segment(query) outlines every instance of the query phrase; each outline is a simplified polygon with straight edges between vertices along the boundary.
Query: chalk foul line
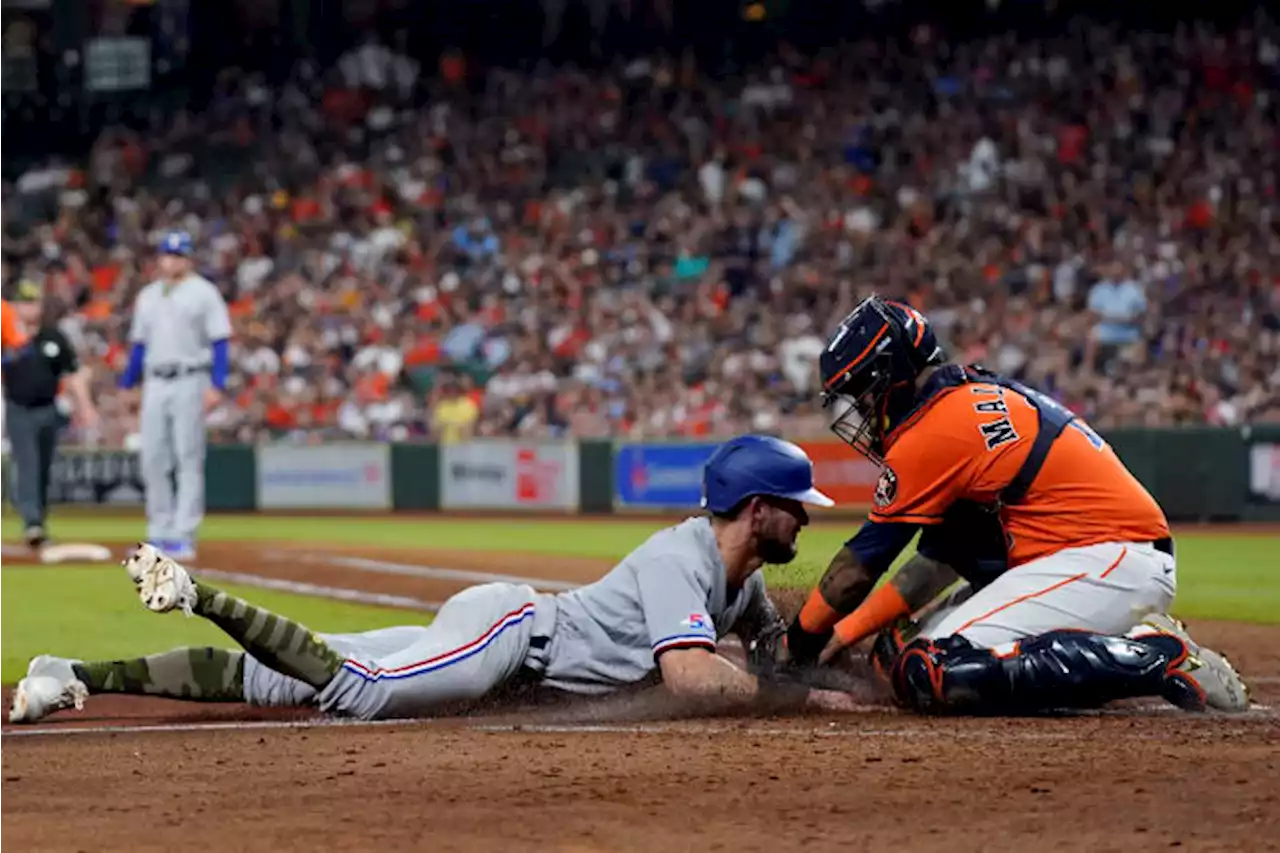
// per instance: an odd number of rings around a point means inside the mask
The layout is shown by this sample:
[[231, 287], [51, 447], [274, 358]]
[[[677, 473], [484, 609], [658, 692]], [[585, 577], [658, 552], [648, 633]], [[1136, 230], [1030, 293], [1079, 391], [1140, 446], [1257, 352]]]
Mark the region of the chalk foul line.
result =
[[276, 551], [268, 551], [263, 554], [273, 560], [296, 560], [302, 557], [329, 565], [353, 569], [364, 572], [395, 575], [436, 580], [454, 580], [475, 583], [487, 583], [494, 582], [520, 584], [527, 584], [544, 591], [566, 591], [578, 588], [581, 584], [561, 579], [545, 578], [440, 567], [356, 557], [326, 552], [313, 553], [305, 552], [296, 553]]
[[430, 612], [437, 612], [443, 604], [406, 596], [378, 593], [276, 578], [255, 574], [191, 567], [191, 571], [199, 577], [248, 586], [349, 602]]

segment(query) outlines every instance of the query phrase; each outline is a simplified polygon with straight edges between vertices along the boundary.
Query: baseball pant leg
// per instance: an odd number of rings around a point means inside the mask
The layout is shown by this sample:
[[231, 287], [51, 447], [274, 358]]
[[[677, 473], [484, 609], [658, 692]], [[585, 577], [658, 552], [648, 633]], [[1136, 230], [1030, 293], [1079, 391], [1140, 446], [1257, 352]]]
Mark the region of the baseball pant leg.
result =
[[319, 691], [311, 685], [301, 680], [274, 670], [247, 652], [244, 659], [243, 688], [245, 702], [251, 705], [265, 707], [302, 707], [314, 705]]
[[478, 699], [519, 673], [529, 656], [535, 620], [541, 599], [530, 586], [500, 583], [473, 586], [448, 599], [431, 624], [401, 637], [408, 642], [393, 652], [373, 655], [354, 650], [319, 695], [321, 710], [369, 719], [426, 715], [442, 704]]
[[174, 508], [171, 535], [176, 539], [193, 543], [204, 514], [206, 438], [203, 395], [209, 383], [206, 376], [198, 374], [186, 377], [173, 383], [174, 400], [171, 412], [177, 469], [176, 504]]
[[175, 460], [169, 408], [172, 402], [168, 383], [153, 380], [144, 384], [140, 417], [142, 446], [141, 453], [142, 471], [145, 484], [145, 507], [148, 520], [148, 539], [152, 542], [164, 542], [173, 538], [174, 506], [175, 495], [171, 478]]
[[52, 469], [58, 437], [62, 424], [62, 414], [52, 405], [43, 409], [39, 414], [38, 431], [39, 473], [38, 496], [40, 517], [43, 521], [47, 517], [48, 497]]
[[[300, 679], [277, 671], [251, 654], [246, 654], [244, 673], [244, 696], [249, 704], [268, 707], [297, 707], [317, 704], [320, 690]], [[371, 659], [391, 655], [427, 640], [428, 627], [423, 624], [392, 627], [359, 633], [339, 634], [317, 633], [316, 637], [334, 651], [344, 656]]]
[[12, 493], [25, 527], [43, 525], [44, 521], [40, 497], [43, 487], [41, 482], [38, 421], [33, 410], [6, 401], [6, 423], [11, 450], [12, 477], [14, 481]]
[[1124, 543], [1116, 542], [1066, 549], [1013, 568], [926, 627], [923, 636], [935, 639], [959, 635], [975, 646], [988, 648], [1057, 630], [1084, 630], [1110, 635], [1123, 635], [1149, 614], [1167, 612], [1177, 591], [1175, 559], [1146, 543]]

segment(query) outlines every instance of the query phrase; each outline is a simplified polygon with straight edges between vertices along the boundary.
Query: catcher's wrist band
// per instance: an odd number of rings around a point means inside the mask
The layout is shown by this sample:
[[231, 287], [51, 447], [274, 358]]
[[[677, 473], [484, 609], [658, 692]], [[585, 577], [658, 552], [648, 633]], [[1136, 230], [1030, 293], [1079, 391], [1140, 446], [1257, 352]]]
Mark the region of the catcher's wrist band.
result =
[[793, 663], [806, 664], [816, 663], [822, 651], [827, 644], [833, 633], [829, 630], [816, 635], [806, 631], [798, 620], [793, 621], [787, 632], [787, 647], [790, 658]]

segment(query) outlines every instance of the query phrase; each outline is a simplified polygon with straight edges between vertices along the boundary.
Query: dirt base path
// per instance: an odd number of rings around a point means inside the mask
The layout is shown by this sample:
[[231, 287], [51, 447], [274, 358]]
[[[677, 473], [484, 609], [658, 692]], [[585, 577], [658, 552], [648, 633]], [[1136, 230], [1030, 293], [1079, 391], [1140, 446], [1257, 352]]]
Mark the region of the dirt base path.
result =
[[[1280, 850], [1280, 812], [1273, 804], [1280, 782], [1280, 718], [1266, 710], [1235, 719], [1147, 709], [1035, 720], [928, 720], [873, 706], [853, 716], [637, 723], [588, 709], [508, 711], [477, 718], [383, 725], [334, 724], [311, 713], [94, 696], [84, 711], [57, 714], [33, 729], [4, 727], [3, 843], [19, 850], [176, 850], [203, 836], [225, 850], [474, 851], [522, 848], [573, 853], [604, 851], [764, 850], [971, 851], [1186, 849], [1227, 851]], [[437, 603], [463, 587], [501, 574], [535, 577], [534, 585], [552, 589], [598, 577], [609, 566], [598, 561], [401, 549], [346, 550], [299, 547], [297, 543], [207, 544], [195, 563], [204, 571]], [[1280, 705], [1280, 629], [1209, 622], [1193, 625], [1197, 638], [1226, 652], [1255, 683], [1259, 702]]]

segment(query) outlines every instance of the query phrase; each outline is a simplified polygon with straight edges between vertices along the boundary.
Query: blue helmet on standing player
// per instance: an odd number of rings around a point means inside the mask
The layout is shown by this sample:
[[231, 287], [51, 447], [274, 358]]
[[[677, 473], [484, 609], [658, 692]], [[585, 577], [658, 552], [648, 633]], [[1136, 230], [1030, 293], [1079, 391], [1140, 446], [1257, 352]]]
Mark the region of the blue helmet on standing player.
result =
[[191, 236], [188, 232], [179, 230], [165, 232], [160, 242], [158, 249], [159, 254], [174, 255], [185, 257], [190, 257], [193, 252], [193, 241]]
[[949, 357], [938, 343], [926, 317], [908, 305], [870, 296], [847, 315], [830, 338], [819, 360], [823, 407], [832, 410], [831, 429], [843, 440], [875, 462], [882, 463], [885, 436], [909, 414], [915, 404], [917, 379], [926, 367], [944, 364]]
[[747, 435], [729, 440], [716, 449], [705, 465], [701, 506], [717, 518], [733, 521], [749, 510], [752, 514], [751, 523], [760, 558], [766, 563], [785, 564], [796, 556], [798, 532], [810, 520], [803, 504], [830, 507], [835, 502], [814, 486], [812, 461], [798, 445], [771, 436]]

